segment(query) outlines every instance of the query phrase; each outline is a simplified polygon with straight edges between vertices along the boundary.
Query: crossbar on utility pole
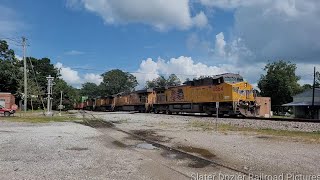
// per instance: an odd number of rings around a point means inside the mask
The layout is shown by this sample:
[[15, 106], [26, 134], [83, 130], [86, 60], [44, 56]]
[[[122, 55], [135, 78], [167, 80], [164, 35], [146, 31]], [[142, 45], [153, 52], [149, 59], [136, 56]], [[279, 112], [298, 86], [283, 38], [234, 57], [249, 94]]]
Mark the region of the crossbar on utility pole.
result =
[[27, 70], [26, 55], [26, 38], [24, 37], [22, 37], [22, 43], [23, 51], [23, 55], [24, 71], [24, 112], [28, 111], [27, 110]]

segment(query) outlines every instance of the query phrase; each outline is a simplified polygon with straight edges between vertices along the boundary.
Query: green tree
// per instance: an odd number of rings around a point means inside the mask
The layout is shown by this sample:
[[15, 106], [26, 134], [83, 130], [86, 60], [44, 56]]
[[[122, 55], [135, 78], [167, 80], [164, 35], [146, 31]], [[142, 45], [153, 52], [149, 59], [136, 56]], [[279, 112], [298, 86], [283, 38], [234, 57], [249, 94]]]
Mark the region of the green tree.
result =
[[79, 95], [78, 90], [67, 84], [63, 79], [57, 78], [54, 81], [55, 85], [53, 87], [53, 96], [52, 94], [53, 100], [53, 109], [57, 109], [60, 103], [61, 91], [63, 92], [62, 104], [66, 107], [65, 110], [72, 109], [74, 104], [80, 96]]
[[174, 74], [171, 74], [168, 78], [167, 80], [164, 76], [159, 76], [159, 77], [154, 79], [151, 81], [147, 81], [146, 84], [145, 88], [156, 88], [170, 86], [176, 86], [181, 84], [181, 82], [179, 78]]
[[167, 82], [167, 86], [177, 86], [181, 84], [181, 82], [179, 78], [174, 74], [172, 74], [168, 77]]
[[[45, 91], [39, 88], [34, 78], [28, 78], [28, 87], [27, 85], [28, 91], [28, 108], [32, 107], [31, 108], [32, 110], [36, 109], [43, 108], [42, 100], [43, 101], [44, 101], [43, 98], [45, 94]], [[22, 97], [24, 90], [24, 80], [23, 78], [19, 80], [17, 95]]]
[[316, 72], [316, 78], [315, 87], [316, 87], [320, 88], [320, 72]]
[[15, 54], [13, 50], [8, 48], [10, 47], [9, 46], [5, 40], [0, 40], [0, 60], [6, 60], [11, 61], [15, 60]]
[[297, 81], [301, 78], [295, 74], [296, 69], [296, 64], [280, 60], [280, 61], [269, 63], [265, 66], [264, 70], [266, 71], [266, 75], [262, 75], [258, 83], [258, 86], [261, 91], [261, 95], [264, 96], [271, 97], [272, 105], [281, 105], [292, 101], [295, 94], [301, 92], [301, 88]]
[[[37, 81], [42, 90], [46, 90], [47, 85], [47, 81], [46, 76], [47, 78], [50, 74], [53, 77], [57, 78], [60, 76], [59, 69], [55, 68], [50, 59], [46, 58], [37, 59], [32, 57], [28, 57], [26, 58], [27, 62], [28, 66], [27, 66], [29, 74], [29, 77], [37, 79]], [[21, 67], [23, 67], [23, 63], [21, 60]], [[31, 64], [30, 63], [31, 60]]]
[[312, 85], [310, 84], [304, 84], [302, 87], [302, 91], [303, 91], [307, 90], [312, 89]]
[[122, 92], [129, 92], [133, 90], [138, 84], [136, 77], [131, 74], [127, 72], [124, 72], [118, 69], [114, 69], [114, 70], [109, 71], [102, 74], [103, 80], [103, 81], [100, 85], [101, 91], [103, 96], [111, 95], [116, 94]]
[[100, 87], [94, 83], [88, 82], [83, 84], [82, 83], [82, 88], [80, 90], [80, 95], [83, 96], [88, 96], [90, 98], [94, 98], [98, 96], [102, 96], [101, 95]]
[[0, 91], [5, 92], [10, 92], [14, 94], [16, 94], [16, 93], [18, 89], [18, 80], [22, 78], [22, 73], [23, 73], [17, 64], [20, 62], [15, 58], [14, 50], [10, 49], [9, 50], [9, 46], [6, 41], [4, 41], [0, 40]]

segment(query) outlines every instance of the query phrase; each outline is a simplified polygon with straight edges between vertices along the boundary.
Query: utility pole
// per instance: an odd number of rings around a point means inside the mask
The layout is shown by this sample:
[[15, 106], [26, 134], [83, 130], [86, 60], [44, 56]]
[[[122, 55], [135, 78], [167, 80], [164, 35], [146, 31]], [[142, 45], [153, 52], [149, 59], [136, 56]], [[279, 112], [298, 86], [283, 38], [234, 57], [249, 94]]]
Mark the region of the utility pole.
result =
[[315, 84], [316, 80], [315, 81], [316, 77], [316, 67], [314, 67], [314, 74], [313, 87], [312, 102], [312, 119], [316, 118], [315, 117], [315, 110], [314, 106], [315, 96], [315, 86], [316, 82]]
[[52, 93], [53, 79], [54, 79], [50, 74], [48, 78], [47, 76], [48, 83], [47, 92], [48, 97], [47, 98], [47, 116], [53, 115], [52, 114], [51, 110], [52, 108], [51, 97]]
[[27, 70], [26, 55], [26, 38], [24, 37], [22, 37], [23, 54], [24, 68], [24, 110], [25, 114], [27, 110]]

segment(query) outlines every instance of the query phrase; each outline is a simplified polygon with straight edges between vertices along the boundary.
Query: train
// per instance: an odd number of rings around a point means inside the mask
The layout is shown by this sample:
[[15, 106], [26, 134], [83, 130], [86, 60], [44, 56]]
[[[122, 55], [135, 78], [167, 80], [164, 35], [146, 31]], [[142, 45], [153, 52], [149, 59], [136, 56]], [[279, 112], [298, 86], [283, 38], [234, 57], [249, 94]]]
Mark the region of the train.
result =
[[236, 116], [255, 117], [259, 116], [259, 106], [256, 102], [253, 86], [244, 80], [241, 75], [232, 73], [226, 73], [213, 76], [187, 81], [182, 85], [176, 86], [146, 89], [130, 92], [126, 92], [99, 98], [82, 98], [83, 101], [75, 104], [75, 109], [79, 109], [97, 111], [134, 111], [148, 113], [164, 113], [168, 114], [179, 113], [205, 113], [209, 115], [230, 116]]

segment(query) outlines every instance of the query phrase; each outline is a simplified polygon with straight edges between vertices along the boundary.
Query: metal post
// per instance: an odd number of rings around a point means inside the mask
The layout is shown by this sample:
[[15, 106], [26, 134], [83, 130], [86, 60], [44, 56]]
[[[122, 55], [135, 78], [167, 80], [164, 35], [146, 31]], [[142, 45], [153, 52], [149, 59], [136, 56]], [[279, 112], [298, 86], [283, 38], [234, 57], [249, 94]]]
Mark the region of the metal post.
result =
[[51, 108], [52, 110], [51, 106], [52, 108], [51, 97], [52, 92], [53, 80], [54, 79], [50, 74], [48, 78], [47, 76], [48, 84], [47, 92], [48, 90], [47, 95], [48, 95], [47, 100], [47, 114], [48, 116], [52, 115]]
[[27, 70], [26, 55], [26, 38], [24, 37], [22, 37], [23, 54], [24, 72], [24, 112], [28, 111], [27, 110]]
[[59, 116], [61, 116], [62, 102], [63, 95], [63, 91], [61, 91], [60, 103], [59, 110], [60, 108]]
[[218, 126], [217, 122], [218, 124], [219, 110], [219, 102], [216, 102], [216, 120], [215, 125], [216, 123], [215, 127], [216, 125], [215, 129], [216, 127], [216, 131], [218, 131]]
[[316, 118], [315, 117], [315, 110], [314, 106], [315, 94], [315, 86], [316, 72], [316, 67], [314, 67], [314, 74], [313, 87], [312, 102], [312, 107], [311, 111], [312, 113], [312, 119]]

